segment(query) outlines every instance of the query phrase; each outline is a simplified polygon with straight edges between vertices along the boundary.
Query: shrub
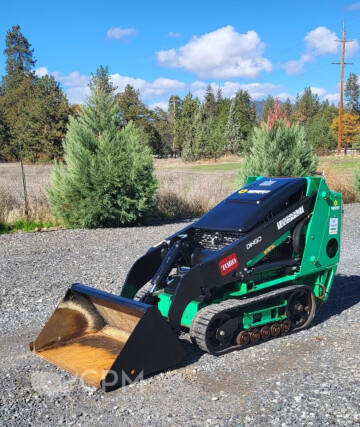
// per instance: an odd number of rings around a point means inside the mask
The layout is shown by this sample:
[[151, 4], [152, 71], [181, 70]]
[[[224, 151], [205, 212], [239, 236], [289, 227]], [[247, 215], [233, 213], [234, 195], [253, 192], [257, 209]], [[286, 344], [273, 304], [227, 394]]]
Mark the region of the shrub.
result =
[[157, 182], [153, 172], [153, 162], [150, 149], [141, 143], [142, 132], [130, 122], [125, 128], [118, 130], [118, 111], [112, 95], [93, 88], [90, 96], [77, 118], [71, 117], [64, 142], [65, 164], [57, 163], [51, 176], [52, 186], [47, 192], [54, 214], [65, 222], [67, 226], [86, 228], [117, 226], [138, 223], [146, 216], [153, 207]]
[[282, 119], [273, 126], [269, 128], [264, 125], [254, 129], [252, 140], [252, 146], [249, 154], [245, 156], [238, 173], [238, 177], [237, 184], [241, 186], [245, 183], [246, 176], [256, 175], [271, 176], [301, 176], [313, 174], [316, 170], [317, 164], [317, 157], [314, 153], [310, 144], [306, 141], [304, 129], [300, 125], [288, 126]]

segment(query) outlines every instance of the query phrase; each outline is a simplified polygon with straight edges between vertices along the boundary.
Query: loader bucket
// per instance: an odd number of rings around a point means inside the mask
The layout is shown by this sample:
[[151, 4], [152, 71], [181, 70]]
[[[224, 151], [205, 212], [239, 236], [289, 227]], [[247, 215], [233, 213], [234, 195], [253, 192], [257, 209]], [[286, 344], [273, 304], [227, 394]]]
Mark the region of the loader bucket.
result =
[[70, 286], [65, 296], [35, 340], [30, 343], [31, 352], [80, 378], [89, 384], [109, 391], [164, 370], [180, 362], [184, 356], [184, 351], [180, 342], [156, 307], [104, 292], [79, 284]]

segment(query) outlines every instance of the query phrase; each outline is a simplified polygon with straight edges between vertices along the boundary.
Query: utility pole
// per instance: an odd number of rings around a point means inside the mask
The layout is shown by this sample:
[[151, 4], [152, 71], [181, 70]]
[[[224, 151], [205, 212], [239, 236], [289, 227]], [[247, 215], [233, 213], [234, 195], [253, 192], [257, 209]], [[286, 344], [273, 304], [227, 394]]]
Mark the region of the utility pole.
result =
[[[339, 155], [341, 153], [342, 139], [342, 128], [343, 106], [343, 94], [344, 72], [344, 65], [350, 65], [353, 63], [345, 63], [345, 47], [346, 43], [354, 41], [352, 40], [346, 40], [345, 31], [345, 25], [343, 21], [342, 35], [342, 40], [335, 40], [342, 43], [342, 51], [341, 62], [334, 62], [331, 64], [341, 65], [341, 69], [340, 92], [339, 109], [338, 138], [338, 142], [337, 151]], [[346, 155], [346, 143], [344, 146], [344, 155]]]
[[173, 145], [172, 150], [174, 158], [175, 156], [176, 158], [175, 152], [176, 154], [175, 148], [176, 150], [176, 106], [175, 97], [173, 94], [173, 110], [174, 126], [174, 130]]

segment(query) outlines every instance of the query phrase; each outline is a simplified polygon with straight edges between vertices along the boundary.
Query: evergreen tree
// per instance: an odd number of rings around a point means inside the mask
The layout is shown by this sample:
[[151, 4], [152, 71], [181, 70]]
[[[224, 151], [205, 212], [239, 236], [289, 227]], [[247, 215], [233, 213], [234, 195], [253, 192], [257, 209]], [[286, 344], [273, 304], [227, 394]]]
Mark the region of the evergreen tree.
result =
[[234, 98], [235, 108], [235, 117], [240, 129], [241, 135], [241, 140], [246, 140], [251, 133], [252, 129], [256, 123], [256, 113], [255, 104], [251, 100], [250, 94], [245, 90], [239, 90], [236, 94]]
[[115, 99], [118, 105], [119, 111], [122, 121], [123, 127], [132, 120], [136, 126], [145, 126], [150, 115], [149, 111], [140, 99], [139, 95], [139, 91], [134, 89], [131, 85], [127, 84], [123, 92], [116, 94]]
[[330, 126], [328, 120], [323, 116], [318, 114], [305, 124], [305, 128], [306, 138], [313, 147], [315, 151], [319, 154], [327, 154], [332, 150], [336, 148], [336, 142], [337, 140]]
[[298, 125], [288, 127], [284, 121], [279, 121], [276, 125], [269, 129], [264, 125], [254, 129], [253, 140], [253, 144], [250, 154], [245, 156], [238, 173], [238, 185], [241, 186], [245, 183], [246, 176], [260, 175], [265, 176], [298, 176], [311, 175], [316, 171], [317, 163], [317, 158], [311, 146], [306, 140], [304, 128]]
[[195, 118], [199, 107], [199, 103], [198, 99], [194, 99], [190, 91], [184, 98], [183, 100], [177, 128], [177, 139], [179, 146], [181, 149], [181, 157], [186, 161], [192, 161], [194, 158], [194, 143], [196, 130], [195, 127]]
[[216, 105], [217, 105], [223, 101], [223, 95], [221, 87], [218, 87], [216, 94]]
[[30, 103], [33, 92], [36, 77], [32, 70], [36, 62], [33, 56], [33, 51], [30, 44], [21, 32], [20, 26], [16, 25], [9, 30], [6, 35], [6, 46], [4, 52], [6, 59], [6, 74], [2, 80], [0, 107], [5, 116], [5, 120], [8, 126], [10, 138], [6, 147], [0, 147], [0, 152], [9, 160], [13, 160], [18, 158], [19, 147], [27, 142], [23, 135], [20, 135], [20, 140], [17, 136], [17, 129], [22, 127], [26, 130], [26, 120], [28, 120], [28, 115], [24, 108]]
[[10, 140], [10, 135], [9, 128], [4, 114], [0, 109], [0, 161], [3, 161], [8, 160], [9, 157], [12, 157], [9, 152], [10, 149], [11, 151]]
[[92, 72], [91, 75], [89, 82], [89, 85], [90, 89], [96, 87], [97, 89], [102, 91], [110, 95], [114, 94], [117, 87], [113, 85], [113, 84], [110, 79], [109, 73], [108, 66], [103, 67], [105, 66], [100, 65], [97, 69], [94, 75]]
[[213, 156], [215, 160], [219, 157], [225, 153], [227, 144], [226, 135], [226, 127], [228, 119], [230, 108], [231, 103], [230, 99], [226, 98], [222, 98], [222, 95], [218, 93], [217, 96], [215, 118], [213, 126], [213, 131], [211, 140], [211, 144]]
[[172, 152], [173, 134], [173, 130], [168, 118], [168, 113], [158, 107], [156, 107], [153, 112], [153, 125], [160, 136], [161, 144], [157, 153], [161, 158], [167, 155]]
[[9, 89], [17, 86], [24, 77], [34, 78], [34, 74], [32, 70], [35, 65], [36, 61], [33, 57], [33, 49], [31, 49], [31, 45], [22, 33], [19, 25], [15, 25], [6, 33], [6, 47], [4, 51], [6, 58], [6, 66], [5, 87]]
[[52, 188], [47, 192], [54, 214], [64, 220], [67, 225], [74, 227], [84, 227], [89, 228], [115, 226], [138, 223], [150, 212], [154, 205], [154, 195], [157, 185], [153, 172], [153, 163], [150, 151], [140, 143], [141, 131], [130, 121], [124, 129], [118, 130], [118, 107], [111, 96], [103, 92], [92, 89], [90, 96], [77, 118], [71, 117], [64, 143], [64, 157], [66, 165], [60, 163], [56, 165], [52, 174]]
[[353, 73], [350, 73], [346, 82], [345, 89], [346, 108], [350, 114], [359, 114], [360, 110], [359, 100], [360, 86], [359, 84], [357, 75]]
[[263, 107], [263, 110], [262, 121], [266, 123], [268, 118], [268, 115], [269, 111], [273, 111], [274, 107], [274, 98], [270, 95], [268, 95], [268, 96], [265, 100]]
[[235, 97], [231, 102], [230, 109], [226, 126], [225, 130], [226, 146], [226, 153], [236, 154], [240, 151], [242, 142], [242, 135], [239, 124], [236, 117], [236, 102]]
[[296, 97], [295, 103], [293, 111], [294, 121], [298, 121], [302, 124], [304, 124], [318, 113], [320, 107], [320, 103], [318, 95], [313, 94], [310, 87], [306, 87], [301, 95], [298, 94]]
[[0, 155], [8, 160], [18, 159], [20, 148], [25, 159], [31, 161], [36, 161], [40, 159], [48, 160], [56, 157], [60, 157], [62, 153], [61, 141], [66, 131], [69, 108], [67, 100], [53, 77], [45, 76], [38, 79], [32, 69], [36, 64], [30, 44], [21, 32], [19, 26], [14, 26], [6, 35], [6, 48], [4, 52], [6, 56], [6, 75], [3, 80], [0, 101], [0, 108], [3, 112], [8, 128], [8, 144], [0, 149]]
[[172, 142], [170, 146], [171, 150], [170, 151], [172, 156], [175, 157], [181, 152], [182, 147], [182, 143], [177, 140], [177, 133], [178, 123], [181, 111], [181, 99], [177, 96], [173, 95], [169, 98], [168, 105], [168, 116], [172, 134], [171, 136]]
[[283, 109], [284, 113], [289, 120], [290, 120], [292, 116], [293, 108], [292, 104], [289, 98], [287, 98], [283, 105]]
[[207, 87], [204, 97], [204, 102], [205, 114], [209, 117], [213, 117], [215, 116], [215, 112], [216, 104], [215, 97], [211, 86], [210, 83]]
[[195, 117], [194, 123], [195, 131], [195, 136], [193, 146], [193, 154], [195, 160], [202, 158], [208, 158], [213, 156], [212, 150], [213, 150], [212, 140], [213, 126], [214, 120], [212, 115], [211, 117], [206, 109], [206, 104], [204, 104], [199, 107]]

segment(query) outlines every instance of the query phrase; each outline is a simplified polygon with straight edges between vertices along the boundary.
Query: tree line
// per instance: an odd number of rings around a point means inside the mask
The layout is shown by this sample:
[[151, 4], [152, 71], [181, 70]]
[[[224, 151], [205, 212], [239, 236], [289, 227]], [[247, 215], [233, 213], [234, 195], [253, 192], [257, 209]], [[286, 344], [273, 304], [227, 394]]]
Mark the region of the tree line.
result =
[[[118, 108], [119, 122], [120, 128], [125, 127], [131, 120], [141, 132], [143, 145], [149, 147], [154, 155], [161, 157], [169, 156], [180, 157], [187, 161], [192, 161], [203, 158], [217, 158], [225, 154], [247, 154], [252, 146], [252, 136], [261, 123], [268, 123], [269, 116], [274, 115], [276, 109], [280, 109], [282, 117], [292, 124], [297, 124], [304, 128], [305, 136], [316, 152], [322, 154], [335, 149], [338, 123], [338, 108], [327, 101], [323, 101], [308, 87], [291, 102], [289, 98], [280, 104], [275, 97], [269, 96], [262, 102], [253, 101], [248, 91], [241, 89], [231, 98], [223, 96], [222, 89], [217, 89], [216, 94], [209, 84], [201, 101], [190, 92], [182, 98], [173, 94], [169, 99], [167, 112], [160, 108], [151, 109], [141, 101], [139, 92], [129, 84], [122, 92], [112, 84], [107, 67], [101, 66], [90, 76], [89, 87], [99, 86], [113, 96]], [[82, 107], [76, 104], [70, 105], [60, 85], [53, 76], [38, 77], [34, 71], [36, 61], [30, 44], [17, 24], [7, 32], [5, 42], [6, 69], [0, 85], [0, 161], [17, 160], [20, 155], [29, 162], [48, 161], [63, 158], [63, 139], [66, 133], [70, 116], [78, 116]], [[343, 121], [343, 141], [348, 145], [360, 146], [360, 124], [359, 85], [356, 74], [350, 73], [345, 89], [346, 109]]]

